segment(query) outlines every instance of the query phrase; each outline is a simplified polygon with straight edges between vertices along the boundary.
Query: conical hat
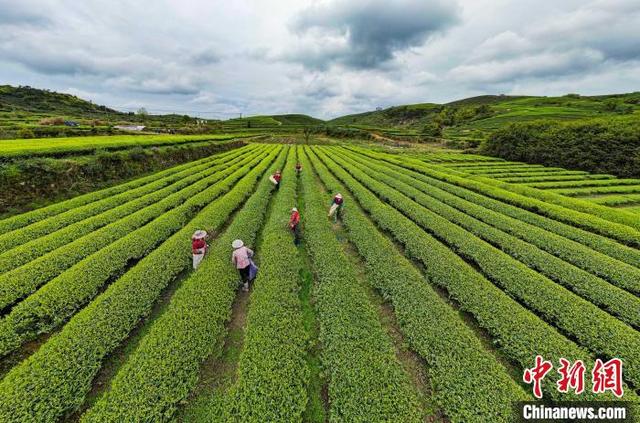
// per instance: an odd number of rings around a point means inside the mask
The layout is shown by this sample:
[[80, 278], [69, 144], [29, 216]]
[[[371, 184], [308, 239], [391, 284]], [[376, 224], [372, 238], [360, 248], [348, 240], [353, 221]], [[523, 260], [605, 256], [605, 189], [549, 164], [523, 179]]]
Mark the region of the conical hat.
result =
[[196, 230], [192, 236], [193, 239], [201, 239], [206, 237], [207, 236], [207, 232], [203, 230]]

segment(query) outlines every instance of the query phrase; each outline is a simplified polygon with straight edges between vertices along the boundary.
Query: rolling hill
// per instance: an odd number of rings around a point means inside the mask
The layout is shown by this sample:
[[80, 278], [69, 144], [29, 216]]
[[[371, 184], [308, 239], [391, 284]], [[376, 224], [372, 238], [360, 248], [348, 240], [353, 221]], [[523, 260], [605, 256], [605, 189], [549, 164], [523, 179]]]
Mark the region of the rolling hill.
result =
[[0, 112], [9, 112], [43, 114], [48, 115], [55, 113], [64, 116], [91, 117], [104, 117], [109, 115], [118, 116], [122, 116], [126, 114], [82, 99], [72, 95], [34, 88], [28, 86], [14, 87], [7, 85], [2, 85], [0, 88]]
[[[456, 140], [483, 140], [493, 131], [510, 123], [539, 120], [552, 120], [563, 121], [634, 114], [640, 113], [640, 92], [635, 93], [594, 96], [581, 96], [574, 93], [559, 97], [490, 95], [474, 97], [443, 104], [426, 103], [396, 106], [385, 109], [344, 116], [328, 121], [331, 125], [345, 126], [377, 132], [389, 136], [418, 137], [425, 133], [432, 136]], [[434, 127], [442, 129], [440, 133], [433, 133]]]
[[226, 129], [245, 128], [282, 128], [289, 127], [312, 126], [318, 125], [325, 122], [321, 120], [304, 114], [286, 114], [282, 115], [263, 115], [251, 116], [240, 118], [230, 119], [223, 122], [223, 127]]
[[[114, 125], [145, 125], [150, 131], [177, 133], [205, 133], [225, 131], [256, 131], [267, 129], [278, 132], [298, 131], [300, 127], [317, 126], [330, 127], [333, 132], [347, 129], [357, 136], [373, 133], [379, 136], [405, 140], [440, 139], [449, 140], [452, 146], [475, 146], [496, 130], [512, 123], [544, 120], [557, 121], [571, 121], [601, 117], [612, 118], [640, 114], [640, 92], [597, 96], [582, 96], [574, 93], [559, 97], [486, 95], [463, 99], [444, 104], [428, 103], [401, 105], [373, 111], [348, 115], [325, 121], [303, 114], [261, 115], [218, 121], [173, 114], [167, 115], [153, 115], [122, 112], [84, 100], [75, 96], [25, 86], [15, 87], [5, 85], [0, 87], [0, 138], [25, 138], [112, 134]], [[77, 121], [78, 127], [65, 126], [64, 121]]]

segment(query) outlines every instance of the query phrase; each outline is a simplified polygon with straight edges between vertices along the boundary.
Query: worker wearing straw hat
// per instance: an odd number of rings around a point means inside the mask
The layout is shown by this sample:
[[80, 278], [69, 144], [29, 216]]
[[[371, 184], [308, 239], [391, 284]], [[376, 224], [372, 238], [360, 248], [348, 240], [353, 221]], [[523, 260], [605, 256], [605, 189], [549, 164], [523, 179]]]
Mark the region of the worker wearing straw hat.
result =
[[238, 269], [243, 285], [243, 291], [247, 292], [249, 289], [249, 283], [252, 279], [251, 270], [252, 265], [257, 270], [251, 259], [254, 255], [253, 251], [245, 246], [243, 240], [237, 239], [232, 242], [233, 251], [231, 260], [233, 265]]
[[205, 240], [207, 232], [203, 230], [197, 230], [192, 236], [192, 244], [193, 266], [194, 270], [196, 270], [202, 261], [206, 253], [208, 246]]
[[289, 226], [294, 236], [294, 245], [298, 245], [300, 241], [299, 225], [300, 221], [300, 214], [297, 208], [295, 207], [291, 209], [291, 213], [289, 222]]
[[334, 222], [337, 222], [337, 220], [339, 213], [341, 213], [343, 206], [343, 198], [341, 194], [337, 193], [334, 197], [331, 204], [328, 215], [329, 217], [333, 216], [334, 218]]
[[275, 185], [276, 190], [279, 190], [282, 175], [280, 170], [277, 170], [270, 178], [271, 182]]

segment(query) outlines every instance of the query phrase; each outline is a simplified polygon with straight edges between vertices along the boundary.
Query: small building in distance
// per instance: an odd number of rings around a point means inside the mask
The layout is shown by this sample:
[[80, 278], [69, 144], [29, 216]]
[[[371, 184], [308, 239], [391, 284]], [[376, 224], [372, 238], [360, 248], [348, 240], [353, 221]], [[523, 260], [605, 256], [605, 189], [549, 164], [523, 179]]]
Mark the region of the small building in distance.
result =
[[113, 128], [116, 129], [126, 131], [143, 131], [146, 127], [147, 126], [139, 125], [117, 125]]

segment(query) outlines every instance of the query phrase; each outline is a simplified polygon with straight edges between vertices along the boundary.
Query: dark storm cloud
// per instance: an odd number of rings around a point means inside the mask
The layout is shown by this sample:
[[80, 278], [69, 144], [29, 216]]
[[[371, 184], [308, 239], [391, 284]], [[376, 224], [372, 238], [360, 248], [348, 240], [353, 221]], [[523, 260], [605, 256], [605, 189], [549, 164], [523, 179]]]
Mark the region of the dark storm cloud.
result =
[[128, 88], [130, 91], [148, 94], [163, 95], [174, 95], [189, 96], [198, 94], [201, 91], [199, 87], [188, 82], [184, 83], [167, 80], [155, 79], [157, 80], [144, 80], [126, 85], [122, 88]]
[[[348, 2], [337, 1], [309, 7], [299, 14], [292, 23], [292, 29], [299, 35], [320, 36], [320, 42], [314, 46], [307, 45], [298, 51], [290, 54], [290, 60], [299, 61], [308, 67], [322, 69], [333, 63], [338, 63], [354, 69], [367, 69], [379, 67], [393, 58], [396, 52], [423, 45], [430, 37], [454, 25], [458, 20], [458, 8], [456, 2], [440, 0], [400, 0], [396, 1], [374, 0], [356, 0]], [[336, 44], [322, 41], [322, 36], [330, 38], [338, 37]]]
[[190, 58], [190, 62], [196, 65], [200, 65], [204, 66], [212, 64], [219, 63], [221, 59], [220, 55], [216, 52], [210, 49], [205, 49], [191, 55]]
[[338, 96], [341, 93], [334, 87], [327, 86], [325, 85], [315, 84], [308, 87], [304, 94], [307, 97], [319, 101]]

